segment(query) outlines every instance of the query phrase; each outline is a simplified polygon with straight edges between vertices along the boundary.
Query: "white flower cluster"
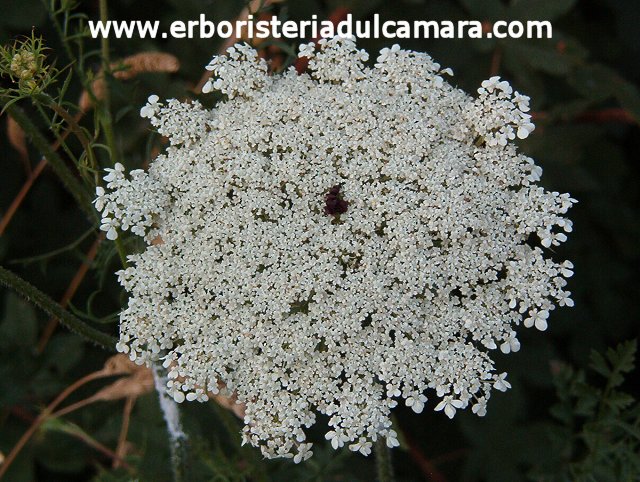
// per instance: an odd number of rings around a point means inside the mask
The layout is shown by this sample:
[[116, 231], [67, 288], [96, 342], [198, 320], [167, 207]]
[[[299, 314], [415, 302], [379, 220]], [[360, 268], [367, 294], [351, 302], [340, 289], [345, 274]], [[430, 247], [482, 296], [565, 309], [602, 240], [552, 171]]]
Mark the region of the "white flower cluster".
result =
[[201, 90], [205, 93], [217, 90], [226, 95], [231, 99], [238, 95], [249, 98], [259, 91], [265, 84], [267, 80], [267, 65], [264, 59], [259, 58], [256, 51], [246, 44], [238, 44], [227, 49], [227, 57], [219, 56], [214, 57], [206, 68], [215, 76], [208, 80]]
[[[529, 98], [514, 91], [507, 81], [501, 81], [497, 75], [483, 82], [478, 90], [479, 97], [471, 108], [464, 112], [465, 120], [473, 125], [476, 130], [490, 146], [506, 146], [510, 140], [514, 140], [516, 136], [521, 139], [525, 139], [536, 128], [531, 121], [531, 115], [527, 114], [529, 110]], [[492, 112], [491, 116], [484, 115], [488, 110]]]
[[222, 387], [246, 404], [244, 441], [260, 447], [266, 457], [292, 457], [298, 463], [312, 454], [305, 432], [319, 413], [329, 416], [326, 437], [336, 449], [343, 445], [367, 455], [377, 437], [384, 437], [390, 447], [398, 444], [389, 413], [401, 400], [419, 414], [431, 395], [448, 418], [467, 406], [482, 417], [492, 389], [504, 391], [510, 387], [505, 374], [496, 374], [490, 350], [519, 351], [515, 328], [521, 324], [543, 330], [556, 303], [572, 306], [565, 278], [572, 275], [572, 264], [546, 258], [544, 250], [565, 240], [572, 223], [563, 216], [576, 200], [536, 186], [542, 171], [508, 141], [531, 132], [526, 98], [495, 77], [485, 82], [476, 100], [443, 80], [442, 74], [453, 75], [425, 54], [393, 48], [383, 50], [373, 68], [364, 65], [367, 55], [350, 40], [335, 39], [301, 47], [301, 56], [310, 57], [310, 74], [297, 75], [293, 68], [280, 75], [268, 75], [264, 62], [247, 46], [238, 45], [209, 64], [216, 76], [205, 90], [219, 89], [229, 97], [210, 111], [195, 103], [161, 102], [153, 95], [141, 112], [171, 141], [166, 153], [153, 160], [147, 173], [133, 170], [128, 178], [119, 164], [106, 176], [107, 190], [99, 188], [97, 201], [109, 239], [129, 228], [148, 242], [145, 252], [130, 257], [131, 267], [119, 272], [119, 280], [131, 296], [121, 316], [120, 350], [139, 363], [161, 358], [169, 372], [168, 392], [177, 400], [205, 400]]

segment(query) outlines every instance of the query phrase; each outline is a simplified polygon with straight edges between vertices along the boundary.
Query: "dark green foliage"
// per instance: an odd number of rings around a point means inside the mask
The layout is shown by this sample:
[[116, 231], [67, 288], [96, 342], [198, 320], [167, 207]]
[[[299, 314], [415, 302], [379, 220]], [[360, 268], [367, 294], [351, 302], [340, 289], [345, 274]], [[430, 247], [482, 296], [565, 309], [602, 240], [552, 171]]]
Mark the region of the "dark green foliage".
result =
[[[359, 19], [380, 13], [383, 19], [459, 20], [548, 19], [554, 23], [553, 39], [398, 40], [403, 47], [429, 52], [441, 64], [455, 69], [454, 83], [471, 93], [487, 77], [497, 73], [510, 81], [517, 90], [531, 96], [538, 129], [520, 147], [544, 168], [543, 186], [570, 194], [580, 201], [570, 214], [575, 223], [571, 239], [554, 254], [559, 259], [572, 259], [576, 275], [568, 282], [577, 306], [552, 311], [548, 332], [521, 332], [522, 351], [498, 358], [499, 371], [508, 371], [513, 390], [492, 396], [485, 419], [461, 412], [453, 421], [434, 411], [432, 399], [421, 416], [399, 407], [395, 421], [403, 445], [392, 453], [397, 481], [640, 481], [640, 438], [639, 377], [634, 367], [635, 345], [640, 319], [640, 225], [637, 212], [640, 204], [640, 93], [640, 13], [636, 0], [291, 0], [275, 8], [281, 18], [305, 19], [314, 14], [326, 19], [338, 6], [345, 6]], [[109, 142], [104, 109], [92, 110], [79, 121], [90, 142], [89, 150], [73, 135], [55, 156], [47, 148], [64, 130], [66, 122], [50, 109], [52, 100], [77, 115], [77, 100], [103, 64], [99, 43], [76, 30], [87, 18], [98, 19], [98, 2], [74, 2], [67, 0], [2, 0], [0, 7], [0, 45], [12, 45], [16, 39], [41, 35], [59, 74], [47, 90], [49, 99], [22, 99], [13, 105], [13, 114], [34, 127], [27, 140], [31, 169], [47, 151], [53, 161], [32, 187], [0, 241], [0, 274], [49, 313], [43, 312], [10, 290], [0, 290], [0, 452], [6, 455], [46, 405], [73, 382], [102, 367], [109, 354], [60, 326], [41, 352], [36, 349], [52, 312], [79, 326], [117, 337], [117, 313], [127, 300], [112, 274], [121, 268], [119, 253], [140, 250], [136, 240], [125, 236], [120, 246], [104, 241], [64, 316], [50, 300], [60, 300], [98, 235], [96, 220], [89, 208], [97, 171], [119, 160], [130, 169], [143, 167], [162, 143], [137, 113], [150, 93], [163, 97], [197, 98], [191, 89], [222, 42], [218, 39], [110, 39], [111, 60], [150, 50], [174, 53], [182, 64], [177, 74], [144, 74], [127, 81], [110, 81], [113, 142]], [[112, 469], [112, 459], [87, 443], [87, 437], [112, 450], [116, 448], [123, 416], [123, 400], [96, 403], [45, 423], [20, 453], [3, 481], [169, 481], [172, 473], [166, 427], [154, 392], [135, 401], [128, 434], [127, 468]], [[183, 405], [184, 426], [190, 435], [188, 481], [314, 481], [368, 482], [375, 479], [375, 461], [343, 450], [336, 452], [323, 441], [323, 419], [312, 433], [315, 457], [303, 464], [264, 460], [255, 449], [240, 446], [241, 421], [211, 402]], [[115, 19], [189, 20], [203, 13], [213, 21], [235, 18], [245, 2], [241, 0], [109, 0], [109, 16]], [[0, 218], [4, 214], [28, 176], [19, 154], [7, 142], [5, 113], [0, 121]], [[102, 380], [83, 387], [63, 405], [79, 401], [110, 382]], [[371, 52], [396, 42], [373, 38], [359, 43]], [[291, 61], [292, 43], [277, 42], [283, 49], [285, 61]], [[38, 291], [10, 277], [14, 272]], [[8, 89], [7, 78], [1, 78], [0, 89]], [[214, 102], [211, 97], [199, 99], [208, 106]]]
[[549, 411], [558, 423], [548, 426], [549, 456], [547, 464], [540, 464], [531, 472], [535, 480], [556, 481], [617, 481], [635, 481], [640, 473], [640, 405], [633, 395], [622, 390], [625, 379], [633, 371], [637, 345], [636, 340], [620, 344], [616, 349], [609, 348], [604, 356], [596, 351], [592, 352], [588, 373], [562, 365], [557, 367], [554, 377], [558, 400]]

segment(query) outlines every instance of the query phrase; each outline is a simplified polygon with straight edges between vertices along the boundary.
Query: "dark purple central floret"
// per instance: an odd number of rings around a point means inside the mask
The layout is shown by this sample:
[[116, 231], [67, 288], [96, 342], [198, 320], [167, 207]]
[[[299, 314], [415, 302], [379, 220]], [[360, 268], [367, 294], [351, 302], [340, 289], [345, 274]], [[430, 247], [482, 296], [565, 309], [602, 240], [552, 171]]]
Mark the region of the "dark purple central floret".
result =
[[343, 199], [340, 192], [341, 186], [337, 185], [332, 187], [325, 196], [325, 206], [324, 210], [326, 215], [337, 215], [342, 214], [346, 212], [348, 207], [348, 202]]

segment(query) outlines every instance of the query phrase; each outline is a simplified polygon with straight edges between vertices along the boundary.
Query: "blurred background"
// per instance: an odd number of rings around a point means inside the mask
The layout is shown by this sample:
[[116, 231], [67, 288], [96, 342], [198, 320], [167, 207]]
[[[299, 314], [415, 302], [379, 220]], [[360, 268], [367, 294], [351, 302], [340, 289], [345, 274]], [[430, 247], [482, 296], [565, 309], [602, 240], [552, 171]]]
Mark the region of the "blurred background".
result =
[[[456, 72], [452, 82], [470, 93], [491, 75], [500, 75], [530, 97], [537, 130], [519, 146], [543, 168], [543, 187], [569, 193], [580, 202], [569, 212], [575, 229], [557, 255], [574, 261], [575, 273], [569, 284], [576, 307], [555, 309], [547, 332], [521, 331], [522, 351], [508, 356], [497, 354], [499, 371], [508, 371], [513, 390], [493, 395], [484, 419], [460, 411], [453, 421], [430, 409], [419, 415], [406, 408], [396, 409], [396, 423], [402, 444], [392, 455], [398, 481], [640, 481], [639, 376], [632, 366], [640, 312], [639, 252], [640, 108], [640, 10], [637, 0], [355, 0], [349, 1], [289, 0], [261, 6], [262, 15], [290, 19], [340, 19], [347, 11], [364, 20], [379, 12], [382, 19], [479, 20], [488, 25], [497, 20], [549, 19], [553, 25], [553, 39], [456, 40], [416, 39], [399, 41], [402, 47], [426, 52]], [[102, 367], [111, 354], [85, 342], [9, 290], [0, 289], [0, 460], [6, 460], [30, 427], [32, 431], [2, 478], [8, 481], [171, 481], [166, 428], [147, 374], [129, 368], [117, 377], [85, 380], [52, 411], [63, 410], [55, 416], [41, 417], [59, 394]], [[84, 35], [80, 26], [100, 17], [99, 1], [2, 0], [0, 20], [0, 45], [9, 45], [32, 32], [45, 40], [47, 60], [63, 71], [54, 88], [79, 125], [92, 135], [98, 166], [110, 166], [102, 119], [106, 108], [112, 120], [111, 152], [129, 169], [144, 167], [164, 145], [138, 113], [148, 96], [194, 98], [208, 60], [224, 45], [220, 39], [110, 39], [109, 98], [100, 94], [102, 57], [100, 41]], [[121, 265], [112, 242], [102, 242], [95, 221], [89, 221], [52, 169], [41, 163], [42, 152], [6, 112], [0, 118], [0, 264], [30, 282], [79, 317], [104, 332], [117, 335], [117, 312], [127, 301], [113, 274]], [[216, 401], [184, 405], [185, 424], [192, 436], [190, 481], [375, 481], [374, 459], [330, 449], [322, 439], [322, 420], [316, 427], [314, 457], [304, 464], [262, 460], [257, 451], [239, 445], [240, 419]], [[212, 21], [233, 20], [242, 14], [246, 2], [234, 0], [109, 0], [109, 19], [159, 19], [165, 27], [173, 20], [197, 19], [202, 12]], [[21, 98], [18, 104], [49, 144], [65, 133], [61, 118], [41, 115], [38, 104]], [[292, 64], [296, 43], [267, 40], [258, 46], [276, 71]], [[81, 155], [82, 143], [70, 139], [58, 153], [67, 164]], [[395, 41], [362, 39], [358, 45], [373, 53]], [[144, 52], [164, 52], [167, 56], [132, 57]], [[138, 249], [133, 240], [124, 240], [127, 251]], [[81, 75], [66, 76], [70, 64]], [[11, 79], [4, 77], [0, 86], [8, 90]]]

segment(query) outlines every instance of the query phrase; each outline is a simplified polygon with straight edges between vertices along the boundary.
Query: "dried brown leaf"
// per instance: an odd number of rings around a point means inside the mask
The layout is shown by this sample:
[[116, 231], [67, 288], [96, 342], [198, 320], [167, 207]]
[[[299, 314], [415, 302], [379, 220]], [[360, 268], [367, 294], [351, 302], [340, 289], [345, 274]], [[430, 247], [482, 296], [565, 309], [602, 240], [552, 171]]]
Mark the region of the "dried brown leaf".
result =
[[153, 375], [150, 369], [145, 367], [138, 367], [139, 369], [134, 372], [129, 376], [120, 378], [111, 384], [98, 391], [92, 398], [94, 400], [108, 401], [131, 397], [136, 398], [150, 392], [154, 389], [154, 384]]
[[[143, 52], [125, 58], [118, 62], [112, 63], [113, 77], [120, 80], [129, 80], [142, 73], [174, 73], [178, 71], [180, 67], [179, 60], [174, 56], [170, 54], [161, 52]], [[86, 112], [92, 108], [94, 104], [93, 98], [100, 101], [104, 98], [105, 82], [103, 72], [99, 71], [92, 83], [91, 88], [93, 97], [87, 91], [83, 91], [78, 102], [81, 111]]]
[[25, 133], [20, 126], [12, 117], [8, 116], [7, 121], [7, 137], [11, 146], [19, 153], [22, 160], [28, 162], [28, 153]]
[[91, 87], [91, 91], [93, 94], [93, 98], [87, 90], [83, 90], [80, 97], [78, 102], [79, 108], [81, 112], [85, 113], [92, 109], [94, 105], [94, 98], [100, 100], [104, 98], [104, 94], [105, 88], [104, 79], [100, 71], [92, 82]]
[[246, 410], [246, 407], [244, 403], [238, 403], [237, 398], [235, 393], [228, 397], [220, 394], [213, 394], [209, 393], [210, 398], [212, 399], [221, 406], [229, 410], [236, 415], [239, 419], [244, 419]]
[[177, 72], [180, 66], [179, 60], [174, 56], [170, 54], [159, 52], [143, 52], [127, 57], [120, 62], [112, 64], [113, 74], [115, 78], [123, 80], [129, 80], [142, 73], [150, 73], [154, 72], [173, 73]]
[[108, 359], [105, 363], [103, 367], [102, 372], [108, 375], [130, 374], [143, 368], [137, 365], [130, 360], [128, 356], [120, 353], [113, 356]]
[[[244, 419], [246, 410], [246, 404], [238, 402], [237, 395], [235, 392], [228, 396], [220, 393], [214, 394], [211, 392], [207, 392], [208, 397], [213, 400], [217, 403], [224, 408], [229, 410], [235, 414], [239, 419]], [[224, 393], [226, 386], [223, 382], [218, 382], [218, 387], [220, 392]]]

